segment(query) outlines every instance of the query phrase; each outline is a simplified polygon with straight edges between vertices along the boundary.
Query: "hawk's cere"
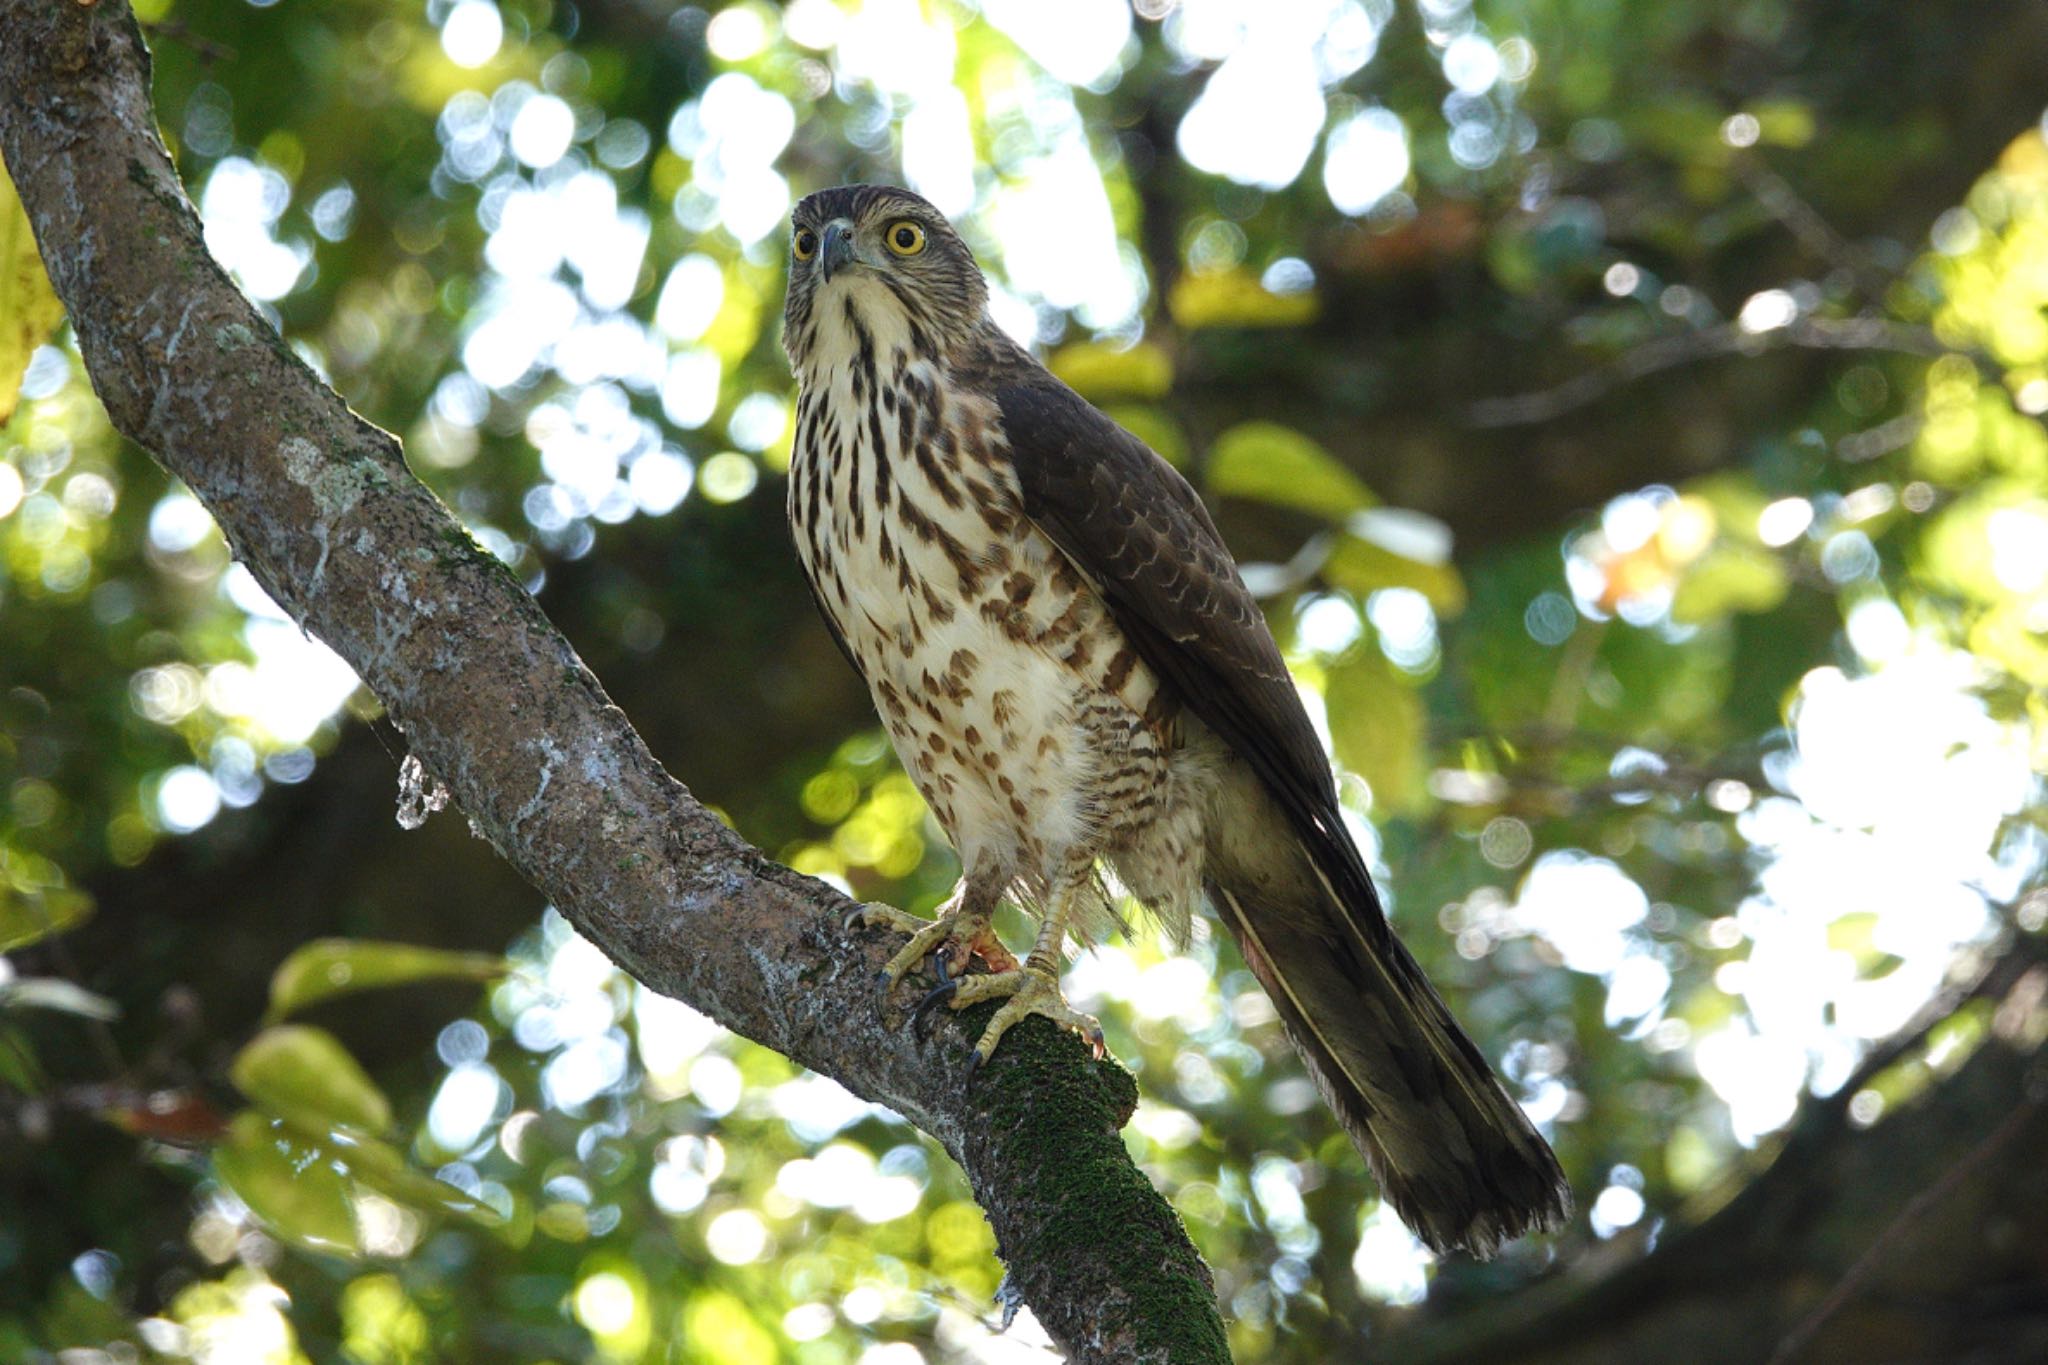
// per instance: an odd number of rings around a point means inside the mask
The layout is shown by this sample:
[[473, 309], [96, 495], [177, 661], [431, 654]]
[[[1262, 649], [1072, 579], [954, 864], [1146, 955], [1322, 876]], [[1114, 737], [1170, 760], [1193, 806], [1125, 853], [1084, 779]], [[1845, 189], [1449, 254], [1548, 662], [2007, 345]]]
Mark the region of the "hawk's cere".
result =
[[[933, 954], [950, 1004], [1006, 997], [976, 1049], [984, 1060], [1016, 1019], [1039, 1012], [1101, 1040], [1094, 1021], [1067, 1008], [1058, 984], [1067, 933], [1085, 939], [1113, 920], [1097, 866], [1102, 863], [1178, 937], [1205, 894], [1269, 995], [1322, 1093], [1364, 1155], [1392, 1206], [1431, 1247], [1488, 1253], [1507, 1238], [1562, 1222], [1570, 1196], [1555, 1158], [1390, 929], [1368, 872], [1341, 819], [1331, 771], [1265, 622], [1197, 495], [1171, 467], [1051, 375], [989, 318], [985, 281], [964, 242], [926, 201], [901, 189], [855, 185], [808, 196], [794, 211], [785, 343], [801, 389], [788, 494], [796, 548], [830, 628], [869, 686], [899, 755], [958, 852], [965, 874], [942, 915], [931, 924], [882, 909], [868, 915], [913, 934], [886, 973], [890, 982]], [[1042, 918], [1037, 943], [1021, 966], [992, 933], [989, 917], [1006, 894]], [[991, 972], [960, 976], [977, 955]]]

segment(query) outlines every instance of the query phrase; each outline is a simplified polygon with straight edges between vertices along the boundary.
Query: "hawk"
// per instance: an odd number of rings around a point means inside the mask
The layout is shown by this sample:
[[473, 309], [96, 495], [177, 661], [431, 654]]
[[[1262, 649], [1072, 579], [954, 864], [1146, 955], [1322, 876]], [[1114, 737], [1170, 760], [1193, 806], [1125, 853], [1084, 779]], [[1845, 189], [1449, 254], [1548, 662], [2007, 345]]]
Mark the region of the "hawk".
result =
[[[929, 202], [901, 189], [860, 185], [811, 194], [793, 212], [784, 342], [800, 388], [787, 500], [798, 555], [828, 626], [869, 688], [897, 752], [961, 859], [963, 879], [934, 922], [871, 906], [862, 917], [911, 935], [884, 972], [885, 989], [929, 957], [942, 983], [925, 1004], [1004, 1000], [974, 1051], [978, 1065], [1019, 1018], [1040, 1013], [1102, 1045], [1098, 1024], [1064, 1003], [1058, 973], [1069, 933], [1085, 943], [1114, 921], [1102, 866], [1180, 941], [1203, 900], [1229, 929], [1327, 1102], [1364, 1156], [1390, 1205], [1430, 1247], [1489, 1254], [1508, 1238], [1563, 1222], [1570, 1195], [1555, 1157], [1391, 930], [1370, 875], [1342, 820], [1331, 770], [1264, 619], [1197, 494], [1171, 466], [1053, 376], [990, 318], [986, 282], [964, 242]], [[1040, 918], [1035, 946], [1020, 964], [991, 929], [991, 915], [1006, 896]]]

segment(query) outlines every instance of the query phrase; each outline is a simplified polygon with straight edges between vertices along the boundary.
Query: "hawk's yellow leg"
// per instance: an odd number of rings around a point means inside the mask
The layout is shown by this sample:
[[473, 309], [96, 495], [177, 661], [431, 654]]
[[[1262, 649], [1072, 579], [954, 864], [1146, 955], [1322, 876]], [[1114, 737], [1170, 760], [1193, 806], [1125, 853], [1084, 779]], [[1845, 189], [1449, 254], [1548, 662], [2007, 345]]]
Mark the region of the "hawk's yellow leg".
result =
[[990, 1059], [1008, 1029], [1029, 1015], [1038, 1014], [1082, 1035], [1098, 1058], [1106, 1052], [1101, 1027], [1097, 1019], [1072, 1009], [1065, 1001], [1060, 986], [1060, 966], [1071, 895], [1058, 895], [1049, 906], [1034, 947], [1021, 968], [961, 979], [940, 989], [949, 991], [944, 1003], [956, 1010], [983, 999], [1005, 998], [1005, 1002], [981, 1034], [969, 1069], [976, 1069]]

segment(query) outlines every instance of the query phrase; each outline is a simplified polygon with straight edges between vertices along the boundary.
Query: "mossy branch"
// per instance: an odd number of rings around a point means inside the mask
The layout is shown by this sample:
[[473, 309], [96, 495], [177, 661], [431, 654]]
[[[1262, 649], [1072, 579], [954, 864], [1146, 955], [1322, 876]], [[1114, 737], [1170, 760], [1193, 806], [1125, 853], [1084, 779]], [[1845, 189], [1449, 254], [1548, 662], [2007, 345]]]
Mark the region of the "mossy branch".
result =
[[1228, 1356], [1208, 1274], [1171, 1209], [1132, 1166], [1117, 1134], [1136, 1102], [1131, 1078], [1049, 1027], [1021, 1027], [970, 1089], [964, 1064], [975, 1011], [921, 1039], [880, 1010], [874, 975], [896, 940], [841, 927], [850, 904], [829, 888], [776, 864], [738, 838], [669, 775], [530, 596], [408, 471], [398, 441], [354, 415], [291, 351], [206, 252], [199, 223], [155, 128], [147, 51], [126, 4], [0, 0], [0, 146], [112, 424], [184, 481], [212, 512], [237, 556], [293, 617], [350, 663], [491, 844], [634, 978], [906, 1115], [960, 1161], [991, 1220], [1016, 1291], [1075, 1361], [1219, 1362]]

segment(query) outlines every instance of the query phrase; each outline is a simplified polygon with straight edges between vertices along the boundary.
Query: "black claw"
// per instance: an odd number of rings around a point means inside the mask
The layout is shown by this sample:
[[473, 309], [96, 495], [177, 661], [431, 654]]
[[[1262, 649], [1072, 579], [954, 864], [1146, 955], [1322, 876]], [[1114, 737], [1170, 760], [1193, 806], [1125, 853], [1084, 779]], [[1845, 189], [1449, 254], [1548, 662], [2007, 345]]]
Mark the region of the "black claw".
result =
[[966, 1079], [970, 1083], [976, 1078], [984, 1064], [985, 1060], [977, 1048], [971, 1052], [966, 1072]]
[[945, 979], [942, 968], [941, 973], [941, 983], [926, 994], [912, 1011], [910, 1022], [919, 1040], [924, 1042], [928, 1037], [927, 1020], [930, 1012], [951, 998], [958, 990], [958, 981]]

